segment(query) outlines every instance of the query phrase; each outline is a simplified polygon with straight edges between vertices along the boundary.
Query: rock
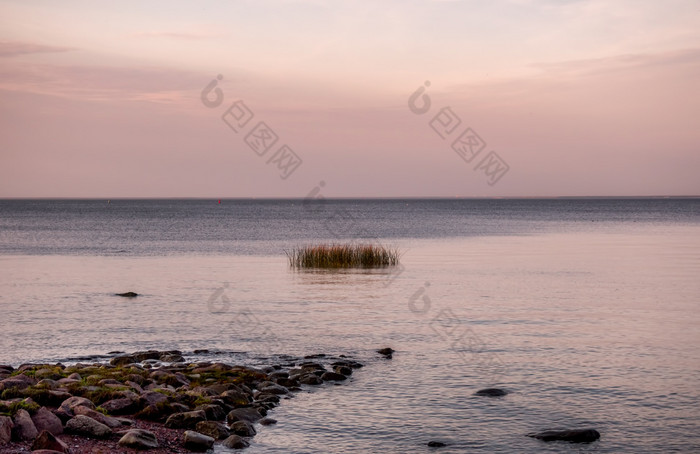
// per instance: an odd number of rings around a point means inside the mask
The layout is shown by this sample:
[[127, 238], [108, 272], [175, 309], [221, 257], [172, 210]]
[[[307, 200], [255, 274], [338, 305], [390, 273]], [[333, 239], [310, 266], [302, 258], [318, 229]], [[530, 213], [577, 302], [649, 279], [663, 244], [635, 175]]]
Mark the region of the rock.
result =
[[569, 430], [550, 430], [537, 433], [531, 433], [526, 435], [543, 441], [567, 441], [577, 443], [586, 443], [595, 441], [600, 438], [600, 433], [594, 429], [573, 429]]
[[227, 422], [231, 424], [238, 421], [245, 421], [251, 423], [253, 423], [259, 420], [263, 417], [257, 409], [250, 407], [245, 407], [241, 408], [237, 408], [228, 413], [227, 418]]
[[42, 431], [34, 441], [31, 447], [32, 451], [43, 450], [49, 450], [64, 453], [68, 453], [69, 449], [67, 445], [62, 441], [58, 439], [51, 433], [47, 431]]
[[59, 385], [56, 380], [50, 379], [41, 379], [35, 386], [38, 388], [55, 389], [59, 387]]
[[230, 434], [229, 429], [222, 423], [215, 421], [202, 421], [197, 423], [195, 428], [197, 432], [211, 437], [218, 440], [227, 438]]
[[284, 387], [280, 385], [276, 384], [270, 384], [260, 389], [260, 393], [275, 394], [280, 395], [287, 394], [289, 391]]
[[339, 374], [341, 374], [345, 376], [350, 376], [353, 372], [351, 367], [345, 366], [334, 366], [334, 371]]
[[28, 412], [23, 409], [19, 409], [14, 416], [14, 430], [16, 437], [21, 440], [33, 440], [38, 436], [38, 432]]
[[333, 372], [325, 372], [320, 378], [324, 381], [342, 381], [347, 379], [348, 378], [344, 375], [339, 373]]
[[163, 402], [168, 402], [168, 397], [162, 393], [154, 391], [147, 391], [143, 393], [142, 392], [141, 397], [150, 405], [157, 405]]
[[230, 449], [243, 449], [249, 446], [249, 442], [237, 435], [232, 435], [222, 442], [223, 446]]
[[377, 350], [377, 354], [378, 353], [382, 355], [387, 359], [391, 359], [395, 351], [392, 349], [387, 347], [385, 348], [384, 348]]
[[126, 292], [124, 293], [117, 293], [114, 295], [118, 296], [131, 298], [139, 296], [138, 295], [138, 294], [134, 292]]
[[94, 410], [92, 410], [82, 406], [78, 406], [73, 409], [75, 415], [82, 415], [87, 416], [113, 429], [122, 426], [121, 422], [114, 418], [103, 414]]
[[[63, 431], [63, 425], [59, 417], [54, 414], [45, 407], [41, 407], [31, 418], [38, 432], [46, 431], [53, 435], [60, 435]], [[76, 407], [79, 408], [86, 408], [84, 407]]]
[[183, 428], [194, 429], [197, 423], [206, 420], [206, 415], [204, 411], [200, 410], [186, 412], [176, 413], [169, 416], [166, 421], [165, 426], [169, 428], [179, 429]]
[[119, 356], [115, 357], [110, 360], [110, 364], [114, 366], [122, 366], [133, 363], [137, 362], [133, 356], [129, 355], [122, 355], [124, 356]]
[[158, 448], [159, 446], [156, 436], [153, 432], [141, 429], [129, 429], [118, 442], [119, 445], [134, 449], [144, 450]]
[[185, 361], [184, 357], [182, 355], [172, 354], [167, 354], [160, 357], [160, 361], [171, 363], [180, 363]]
[[431, 441], [427, 443], [427, 446], [430, 447], [436, 448], [448, 446], [445, 443], [437, 441]]
[[314, 374], [304, 374], [306, 375], [302, 375], [299, 379], [300, 384], [310, 385], [319, 385], [323, 383], [323, 380], [319, 377]]
[[158, 351], [154, 350], [150, 350], [146, 351], [140, 351], [130, 354], [135, 358], [136, 362], [143, 362], [149, 360], [159, 360], [162, 353]]
[[199, 451], [201, 452], [206, 451], [212, 447], [214, 443], [214, 438], [204, 435], [194, 431], [189, 430], [184, 432], [184, 446], [188, 449], [194, 451]]
[[237, 390], [230, 390], [223, 392], [220, 396], [226, 403], [235, 407], [247, 406], [250, 402], [249, 396], [242, 392]]
[[205, 412], [206, 418], [207, 420], [216, 421], [222, 420], [226, 418], [226, 413], [222, 407], [218, 405], [211, 404], [205, 405], [196, 408], [196, 410], [201, 410]]
[[475, 395], [479, 396], [498, 397], [507, 395], [509, 392], [505, 390], [497, 388], [486, 388], [478, 391], [474, 393]]
[[18, 375], [16, 376], [7, 378], [1, 381], [0, 382], [0, 391], [7, 389], [15, 388], [19, 390], [25, 389], [33, 384], [29, 381], [18, 377], [24, 377], [24, 375]]
[[73, 408], [77, 406], [83, 406], [94, 410], [95, 406], [93, 402], [86, 398], [74, 396], [69, 398], [62, 402], [59, 408], [65, 411], [69, 414], [73, 414]]
[[13, 425], [12, 418], [5, 416], [0, 416], [0, 446], [4, 445], [10, 442], [11, 440]]
[[103, 403], [101, 407], [110, 414], [117, 415], [121, 415], [133, 413], [134, 411], [138, 410], [138, 403], [131, 399], [127, 398], [118, 398]]
[[32, 451], [32, 454], [62, 454], [61, 451], [50, 450], [44, 449], [39, 449], [41, 450], [36, 450]]
[[260, 424], [264, 426], [273, 425], [277, 423], [277, 420], [267, 417], [259, 421]]
[[257, 432], [252, 425], [245, 421], [238, 421], [231, 424], [230, 431], [234, 434], [245, 437], [250, 437], [254, 436]]
[[96, 438], [107, 438], [112, 434], [112, 430], [107, 426], [87, 416], [82, 415], [78, 415], [67, 422], [65, 427], [66, 431], [76, 434]]

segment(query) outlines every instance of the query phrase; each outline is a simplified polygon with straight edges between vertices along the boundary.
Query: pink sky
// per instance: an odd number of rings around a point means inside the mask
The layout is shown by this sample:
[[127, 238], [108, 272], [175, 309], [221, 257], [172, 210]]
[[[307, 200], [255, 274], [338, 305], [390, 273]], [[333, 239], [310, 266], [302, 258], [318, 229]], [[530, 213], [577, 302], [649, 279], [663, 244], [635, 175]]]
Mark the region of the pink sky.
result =
[[[409, 1], [252, 0], [225, 2], [92, 2], [0, 1], [0, 197], [303, 197], [323, 180], [325, 196], [453, 196], [700, 195], [700, 5], [697, 1], [497, 0], [492, 2], [415, 0]], [[468, 163], [452, 150], [453, 139], [469, 126], [487, 145]], [[243, 139], [262, 120], [280, 139], [261, 157]], [[255, 116], [237, 134], [220, 119], [232, 103], [241, 99]], [[462, 121], [444, 140], [428, 125], [445, 106]], [[409, 110], [408, 97], [428, 79], [431, 109], [421, 116]], [[288, 145], [303, 162], [286, 176], [273, 157], [281, 145]], [[204, 107], [200, 92], [220, 73], [223, 103], [215, 108]], [[489, 175], [480, 164], [492, 150], [508, 165], [508, 172]]]

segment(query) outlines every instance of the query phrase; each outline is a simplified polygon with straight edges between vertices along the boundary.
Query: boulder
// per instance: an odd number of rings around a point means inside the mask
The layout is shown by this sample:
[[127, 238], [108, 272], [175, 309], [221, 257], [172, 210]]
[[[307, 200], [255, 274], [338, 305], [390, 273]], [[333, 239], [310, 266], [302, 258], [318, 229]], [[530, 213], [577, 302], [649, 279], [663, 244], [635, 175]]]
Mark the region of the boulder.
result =
[[255, 435], [256, 431], [251, 424], [245, 421], [237, 421], [231, 424], [230, 430], [233, 434], [245, 437], [251, 437]]
[[269, 384], [260, 389], [261, 393], [282, 395], [289, 393], [288, 389], [278, 384]]
[[273, 425], [277, 423], [277, 420], [267, 417], [259, 421], [260, 424], [264, 426]]
[[223, 424], [219, 422], [215, 421], [202, 421], [197, 423], [195, 428], [197, 432], [211, 437], [215, 439], [224, 439], [229, 437], [230, 433], [228, 428]]
[[143, 450], [158, 448], [159, 446], [156, 436], [153, 432], [141, 429], [131, 429], [124, 434], [118, 443], [119, 445], [134, 449]]
[[227, 418], [227, 422], [231, 424], [237, 421], [245, 421], [251, 423], [253, 423], [259, 420], [263, 417], [260, 412], [256, 409], [251, 407], [243, 407], [241, 408], [237, 408], [228, 413]]
[[69, 398], [62, 402], [59, 408], [69, 414], [73, 414], [73, 408], [77, 406], [83, 406], [94, 410], [95, 406], [93, 402], [86, 398], [74, 396]]
[[[45, 407], [41, 407], [31, 418], [38, 432], [46, 431], [54, 435], [60, 435], [63, 431], [63, 425], [59, 417], [54, 414]], [[78, 407], [82, 409], [86, 407]]]
[[323, 381], [321, 378], [314, 374], [310, 373], [311, 374], [307, 374], [300, 376], [299, 381], [301, 384], [310, 385], [319, 385], [323, 383]]
[[205, 412], [206, 418], [207, 420], [216, 421], [222, 420], [226, 418], [226, 413], [222, 407], [218, 405], [212, 404], [207, 404], [209, 405], [204, 405], [196, 408], [196, 410], [201, 410]]
[[103, 403], [101, 407], [110, 414], [119, 415], [129, 414], [137, 411], [139, 407], [138, 402], [133, 400], [129, 398], [120, 398], [116, 399], [113, 399]]
[[351, 367], [346, 366], [342, 365], [338, 365], [333, 368], [336, 373], [341, 374], [345, 376], [350, 376], [353, 372]]
[[177, 413], [176, 413], [169, 416], [166, 421], [165, 426], [169, 428], [178, 429], [184, 428], [193, 429], [195, 428], [197, 423], [206, 420], [206, 416], [205, 411], [199, 410]]
[[29, 413], [23, 409], [19, 409], [14, 416], [14, 426], [13, 428], [16, 438], [20, 440], [34, 440], [38, 436], [38, 432], [33, 422]]
[[324, 381], [342, 381], [347, 379], [348, 378], [344, 375], [339, 373], [333, 372], [325, 372], [320, 378]]
[[37, 437], [34, 441], [31, 447], [32, 451], [45, 450], [49, 450], [64, 453], [70, 453], [68, 446], [62, 441], [58, 439], [51, 433], [47, 431], [42, 431]]
[[97, 438], [107, 438], [112, 434], [112, 430], [107, 426], [85, 415], [78, 415], [67, 422], [65, 428], [68, 432], [80, 435]]
[[215, 441], [214, 438], [208, 436], [194, 431], [189, 430], [184, 432], [184, 447], [190, 450], [203, 452], [211, 449]]
[[594, 429], [572, 429], [568, 430], [550, 430], [537, 433], [529, 433], [527, 436], [547, 442], [552, 441], [566, 441], [576, 443], [584, 443], [596, 441], [600, 438], [600, 433]]
[[0, 416], [0, 446], [4, 445], [10, 442], [11, 440], [13, 425], [12, 418], [5, 416]]
[[79, 406], [74, 408], [75, 415], [82, 415], [87, 416], [113, 429], [122, 425], [117, 419], [103, 414], [94, 410], [81, 406]]
[[137, 362], [133, 356], [129, 355], [121, 355], [123, 356], [118, 356], [113, 358], [110, 360], [110, 364], [116, 366], [122, 366], [133, 363]]
[[377, 350], [377, 353], [384, 356], [387, 359], [391, 359], [395, 351], [391, 348], [387, 347], [385, 348], [384, 348]]
[[249, 446], [249, 443], [241, 437], [237, 435], [232, 435], [222, 442], [223, 446], [230, 449], [243, 449]]

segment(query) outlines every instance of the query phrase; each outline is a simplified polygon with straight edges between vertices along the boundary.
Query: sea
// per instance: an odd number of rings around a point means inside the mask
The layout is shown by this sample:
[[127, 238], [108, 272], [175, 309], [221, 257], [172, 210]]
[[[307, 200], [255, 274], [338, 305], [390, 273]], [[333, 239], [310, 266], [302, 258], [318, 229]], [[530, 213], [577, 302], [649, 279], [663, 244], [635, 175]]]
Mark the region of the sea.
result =
[[[700, 198], [682, 198], [404, 199], [322, 199], [0, 200], [0, 364], [108, 361], [108, 351], [181, 350], [188, 361], [219, 360], [263, 367], [289, 355], [346, 355], [366, 364], [344, 383], [303, 390], [269, 413], [279, 424], [259, 428], [247, 453], [700, 453]], [[300, 270], [290, 267], [286, 254], [296, 247], [333, 243], [379, 244], [400, 250], [400, 266], [378, 269]], [[568, 428], [595, 428], [601, 439], [592, 443], [543, 442], [526, 436], [530, 432]], [[505, 388], [510, 394], [495, 398], [476, 396], [475, 391], [489, 387]], [[396, 350], [391, 360], [375, 352], [386, 346]], [[139, 294], [136, 299], [114, 296], [130, 290]], [[440, 449], [426, 446], [431, 440], [447, 444]]]

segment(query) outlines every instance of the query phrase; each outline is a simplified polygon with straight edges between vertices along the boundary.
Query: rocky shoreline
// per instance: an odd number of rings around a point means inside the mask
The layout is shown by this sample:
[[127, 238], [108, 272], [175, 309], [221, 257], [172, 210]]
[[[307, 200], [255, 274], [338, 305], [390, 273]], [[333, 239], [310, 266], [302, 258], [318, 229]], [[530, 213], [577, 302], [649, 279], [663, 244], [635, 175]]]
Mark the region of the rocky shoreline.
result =
[[217, 442], [231, 449], [244, 449], [256, 432], [256, 425], [271, 425], [277, 421], [266, 417], [268, 411], [304, 388], [345, 381], [363, 364], [344, 356], [311, 355], [260, 368], [206, 361], [187, 363], [181, 352], [151, 350], [113, 357], [108, 363], [77, 364], [68, 366], [60, 364], [24, 364], [17, 368], [0, 365], [0, 453], [36, 452], [41, 454], [90, 452], [95, 453], [131, 453], [145, 450], [152, 453], [179, 453], [208, 451]]

